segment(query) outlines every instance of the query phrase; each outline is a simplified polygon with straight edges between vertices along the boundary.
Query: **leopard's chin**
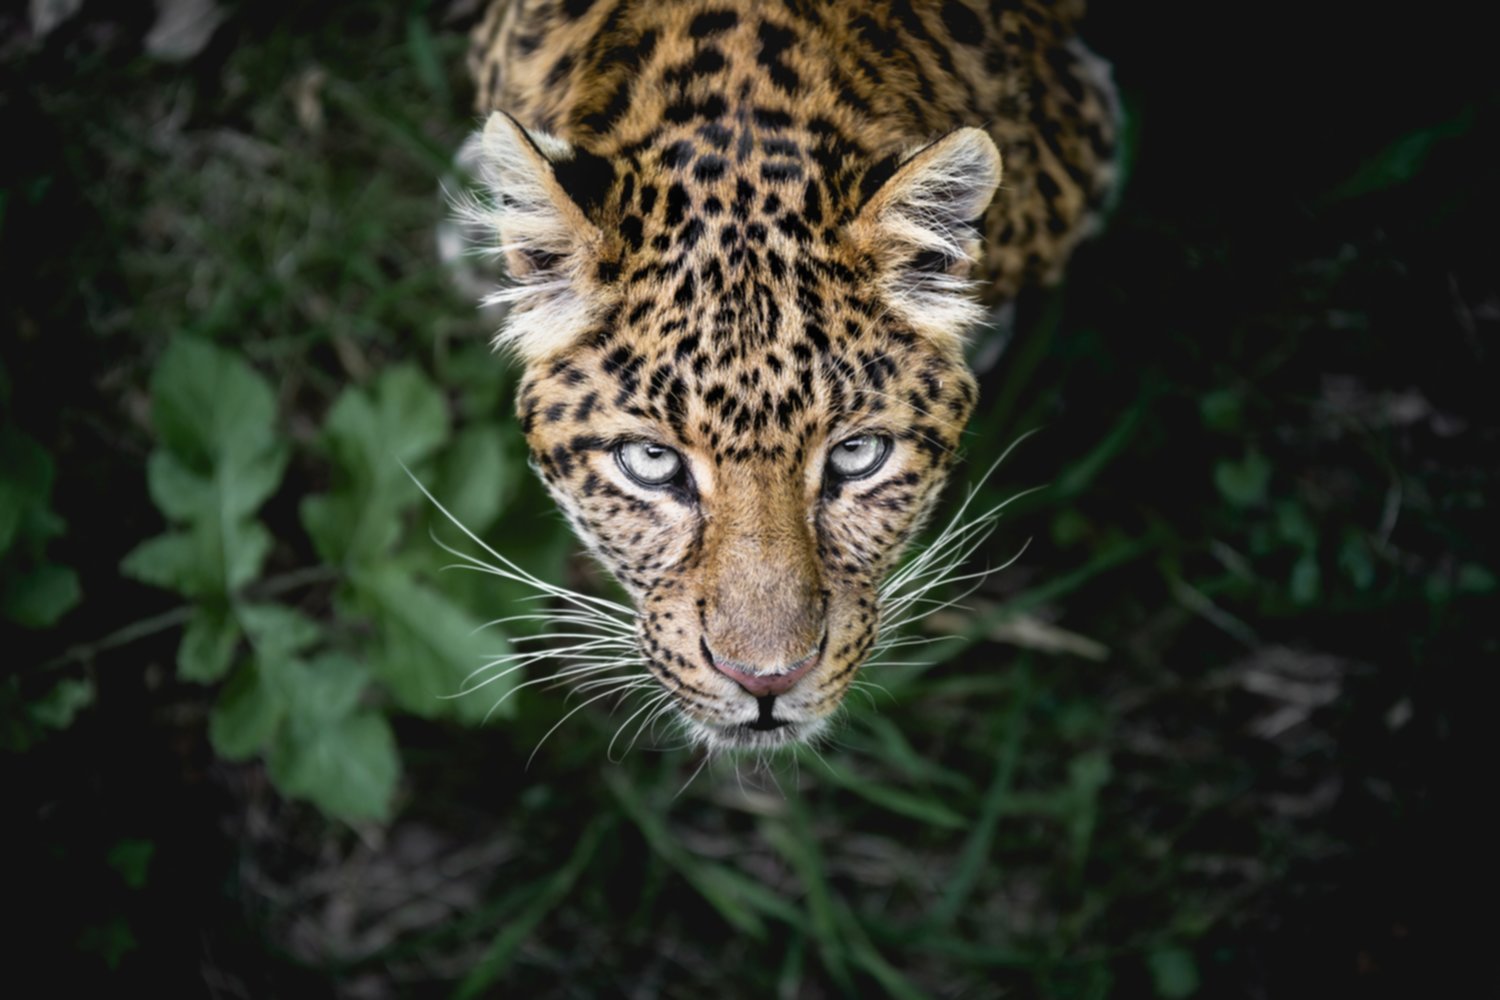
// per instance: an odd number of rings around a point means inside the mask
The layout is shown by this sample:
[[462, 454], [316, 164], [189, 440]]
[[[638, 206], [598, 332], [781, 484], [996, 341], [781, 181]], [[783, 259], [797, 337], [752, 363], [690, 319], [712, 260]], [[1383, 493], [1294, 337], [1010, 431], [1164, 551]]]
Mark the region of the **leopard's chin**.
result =
[[696, 722], [692, 724], [692, 734], [696, 741], [712, 752], [733, 752], [778, 750], [814, 742], [827, 727], [827, 719], [795, 720], [775, 719], [769, 724], [759, 721], [724, 725]]

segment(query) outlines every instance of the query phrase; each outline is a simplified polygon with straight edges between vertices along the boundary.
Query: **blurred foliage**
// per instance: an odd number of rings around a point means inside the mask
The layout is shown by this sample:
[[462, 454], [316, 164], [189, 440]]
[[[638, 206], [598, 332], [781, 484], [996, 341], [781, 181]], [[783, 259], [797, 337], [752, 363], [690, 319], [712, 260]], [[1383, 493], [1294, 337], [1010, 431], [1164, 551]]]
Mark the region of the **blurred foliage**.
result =
[[[1465, 761], [1480, 760], [1477, 680], [1500, 653], [1492, 500], [1500, 481], [1495, 346], [1500, 308], [1490, 157], [1500, 111], [1478, 31], [1453, 30], [1440, 65], [1391, 74], [1386, 55], [1411, 29], [1367, 10], [1276, 5], [1163, 50], [1158, 19], [1095, 4], [1087, 37], [1116, 63], [1129, 105], [1129, 188], [1104, 238], [1081, 251], [1064, 290], [1029, 295], [975, 343], [984, 399], [967, 441], [970, 480], [1031, 430], [974, 502], [1013, 501], [980, 562], [1013, 563], [870, 670], [831, 745], [764, 762], [705, 761], [634, 711], [547, 688], [545, 663], [458, 698], [471, 672], [546, 631], [527, 586], [444, 566], [482, 541], [542, 579], [608, 593], [525, 465], [507, 371], [485, 346], [491, 326], [433, 249], [449, 158], [473, 123], [461, 55], [474, 4], [333, 5], [205, 4], [210, 29], [163, 41], [155, 5], [32, 5], [50, 15], [0, 14], [0, 125], [20, 142], [0, 162], [0, 278], [6, 329], [0, 375], [0, 610], [7, 663], [0, 700], [12, 908], [31, 930], [17, 953], [56, 986], [261, 995], [689, 995], [1351, 996], [1439, 994], [1461, 931], [1439, 890], [1468, 876]], [[426, 499], [420, 483], [476, 536], [467, 539]]]

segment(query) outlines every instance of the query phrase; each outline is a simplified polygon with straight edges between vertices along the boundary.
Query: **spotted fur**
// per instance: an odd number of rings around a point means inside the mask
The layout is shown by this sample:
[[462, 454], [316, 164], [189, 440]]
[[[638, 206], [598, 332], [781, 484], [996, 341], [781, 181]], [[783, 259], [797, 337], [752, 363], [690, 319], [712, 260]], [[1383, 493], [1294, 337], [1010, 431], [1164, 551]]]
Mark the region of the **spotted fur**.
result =
[[[962, 358], [963, 337], [986, 301], [1010, 298], [1027, 282], [1056, 280], [1074, 245], [1089, 231], [1111, 189], [1117, 115], [1108, 70], [1073, 35], [1082, 0], [879, 0], [833, 3], [800, 0], [499, 0], [476, 31], [471, 61], [487, 123], [478, 142], [485, 193], [465, 211], [481, 240], [504, 259], [510, 282], [493, 296], [509, 308], [499, 340], [525, 367], [517, 404], [534, 462], [576, 531], [633, 595], [641, 652], [697, 733], [715, 746], [770, 746], [812, 736], [837, 707], [875, 641], [881, 617], [876, 589], [935, 502], [976, 399], [975, 383]], [[628, 473], [619, 450], [630, 441], [668, 446], [683, 458], [682, 473], [670, 483], [647, 487]], [[842, 479], [828, 467], [829, 450], [865, 435], [890, 443], [885, 461], [866, 478]]]

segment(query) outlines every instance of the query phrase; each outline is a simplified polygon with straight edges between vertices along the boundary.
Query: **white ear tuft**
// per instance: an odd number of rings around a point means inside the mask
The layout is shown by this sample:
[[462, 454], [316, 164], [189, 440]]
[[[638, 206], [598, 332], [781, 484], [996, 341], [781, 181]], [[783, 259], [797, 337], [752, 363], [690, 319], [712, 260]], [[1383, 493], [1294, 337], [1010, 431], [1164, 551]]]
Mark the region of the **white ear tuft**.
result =
[[978, 258], [982, 236], [979, 227], [1001, 179], [1001, 157], [989, 135], [977, 128], [960, 128], [909, 156], [872, 195], [851, 225], [851, 235], [874, 258], [885, 304], [923, 332], [959, 344], [965, 331], [982, 317], [984, 311], [974, 296], [969, 275]]
[[477, 147], [478, 173], [483, 186], [480, 194], [459, 198], [455, 208], [480, 253], [502, 257], [511, 283], [489, 294], [484, 302], [509, 307], [494, 346], [510, 350], [529, 364], [572, 344], [609, 304], [610, 293], [590, 278], [602, 253], [603, 236], [558, 179], [556, 166], [575, 164], [580, 156], [569, 143], [541, 132], [529, 132], [507, 114], [496, 111], [469, 144]]

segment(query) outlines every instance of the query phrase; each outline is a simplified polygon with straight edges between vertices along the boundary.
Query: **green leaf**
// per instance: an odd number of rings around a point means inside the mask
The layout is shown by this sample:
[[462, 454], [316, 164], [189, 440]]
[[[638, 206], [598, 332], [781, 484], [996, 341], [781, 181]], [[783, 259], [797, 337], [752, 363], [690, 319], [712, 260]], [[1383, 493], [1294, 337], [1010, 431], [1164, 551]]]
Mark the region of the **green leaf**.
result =
[[206, 476], [190, 470], [171, 452], [160, 448], [153, 451], [147, 462], [148, 491], [154, 503], [168, 517], [180, 522], [212, 514], [215, 504], [212, 481]]
[[232, 664], [233, 654], [240, 635], [239, 624], [226, 608], [205, 606], [197, 607], [184, 632], [177, 654], [178, 676], [183, 680], [200, 683], [211, 683], [224, 677]]
[[1497, 577], [1490, 569], [1476, 563], [1466, 563], [1459, 567], [1455, 583], [1456, 593], [1463, 595], [1486, 595], [1494, 592], [1497, 588]]
[[322, 633], [317, 623], [294, 609], [278, 604], [239, 605], [236, 612], [240, 623], [248, 634], [260, 658], [283, 659], [302, 653], [318, 641]]
[[1340, 565], [1358, 590], [1369, 590], [1373, 585], [1376, 574], [1375, 562], [1369, 546], [1361, 532], [1350, 527], [1346, 532], [1340, 550], [1338, 560]]
[[150, 863], [156, 847], [152, 841], [140, 839], [126, 839], [115, 844], [110, 850], [107, 858], [108, 864], [120, 874], [126, 885], [133, 889], [143, 888], [147, 881]]
[[1239, 392], [1229, 389], [1221, 389], [1209, 392], [1200, 400], [1200, 412], [1204, 425], [1212, 430], [1223, 432], [1232, 432], [1240, 428], [1242, 401]]
[[325, 439], [338, 464], [359, 481], [376, 483], [405, 480], [400, 464], [414, 465], [446, 441], [449, 429], [446, 402], [431, 381], [416, 366], [402, 365], [383, 372], [369, 393], [356, 388], [347, 389], [331, 409], [324, 428]]
[[329, 653], [306, 662], [293, 663], [285, 675], [289, 688], [289, 716], [293, 725], [312, 731], [337, 722], [352, 714], [358, 706], [360, 697], [370, 683], [370, 672], [363, 664], [344, 654]]
[[1193, 953], [1181, 947], [1169, 947], [1154, 951], [1147, 956], [1147, 962], [1158, 995], [1169, 1000], [1182, 1000], [1195, 994], [1200, 986], [1198, 969]]
[[1269, 461], [1256, 450], [1250, 449], [1241, 461], [1222, 460], [1217, 463], [1214, 473], [1215, 483], [1220, 492], [1232, 505], [1243, 507], [1252, 506], [1263, 502], [1266, 498], [1271, 470]]
[[1398, 138], [1364, 163], [1328, 196], [1329, 201], [1341, 201], [1389, 189], [1410, 181], [1419, 174], [1433, 151], [1442, 141], [1465, 134], [1472, 126], [1475, 119], [1474, 109], [1471, 105], [1452, 118], [1431, 127], [1410, 132]]
[[486, 531], [517, 490], [516, 464], [507, 462], [504, 434], [498, 425], [484, 425], [467, 428], [456, 437], [443, 456], [434, 494], [461, 524], [477, 534]]
[[26, 513], [34, 507], [45, 507], [50, 497], [54, 471], [50, 456], [35, 440], [11, 428], [0, 428], [0, 553], [7, 551], [15, 540]]
[[[358, 598], [382, 628], [382, 645], [370, 664], [401, 708], [426, 718], [446, 714], [471, 722], [481, 721], [518, 681], [514, 674], [495, 681], [475, 693], [461, 694], [467, 679], [487, 663], [507, 654], [511, 650], [503, 635], [492, 629], [478, 631], [480, 623], [452, 602], [395, 568], [359, 575], [351, 581]], [[506, 717], [514, 712], [514, 702], [506, 701], [495, 713]]]
[[201, 563], [198, 557], [193, 536], [187, 532], [173, 531], [150, 538], [139, 544], [126, 555], [120, 565], [121, 572], [130, 578], [165, 589], [175, 589], [192, 597], [201, 593], [200, 574]]
[[400, 507], [389, 493], [381, 494], [372, 486], [352, 494], [338, 493], [306, 497], [300, 507], [302, 521], [321, 558], [330, 563], [369, 564], [382, 562], [401, 535]]
[[169, 451], [158, 449], [148, 458], [148, 488], [154, 502], [168, 516], [179, 521], [220, 517], [237, 520], [252, 515], [276, 490], [284, 473], [288, 455], [285, 447], [273, 446], [254, 453], [226, 452], [217, 457], [213, 477], [194, 472], [179, 458]]
[[401, 534], [401, 511], [420, 495], [401, 466], [417, 464], [447, 440], [449, 429], [446, 402], [428, 378], [412, 366], [403, 366], [384, 372], [369, 391], [350, 386], [330, 409], [322, 437], [339, 474], [339, 485], [327, 495], [306, 498], [300, 507], [303, 523], [323, 559], [333, 563], [369, 566], [383, 562]]
[[121, 564], [121, 572], [132, 578], [191, 597], [225, 596], [257, 577], [273, 543], [270, 534], [259, 522], [242, 520], [224, 522], [210, 518], [194, 522], [189, 531], [171, 531], [147, 540], [128, 553]]
[[138, 943], [127, 920], [121, 916], [115, 916], [100, 924], [89, 924], [79, 933], [76, 947], [84, 953], [99, 956], [110, 970], [116, 970], [126, 956], [137, 949]]
[[0, 616], [27, 628], [46, 628], [52, 626], [67, 612], [77, 605], [81, 597], [81, 590], [76, 573], [71, 568], [49, 563], [45, 563], [32, 571], [9, 581], [0, 602]]
[[222, 581], [227, 593], [232, 593], [259, 576], [272, 547], [273, 540], [268, 530], [257, 521], [239, 521], [229, 523], [221, 541], [224, 570]]
[[1289, 596], [1294, 603], [1305, 606], [1315, 603], [1319, 596], [1321, 584], [1321, 575], [1317, 555], [1312, 552], [1305, 552], [1299, 558], [1293, 568], [1289, 583]]
[[234, 354], [207, 343], [181, 337], [168, 347], [152, 376], [153, 418], [162, 443], [148, 461], [148, 487], [155, 504], [173, 521], [187, 527], [149, 541], [130, 554], [121, 568], [130, 576], [192, 597], [225, 596], [257, 577], [272, 546], [271, 536], [252, 516], [282, 481], [289, 452], [277, 437], [275, 396], [265, 379]]
[[284, 727], [269, 758], [269, 775], [284, 795], [309, 801], [328, 815], [348, 822], [388, 819], [400, 771], [400, 762], [393, 735], [385, 717], [374, 712], [362, 712], [321, 728]]
[[286, 710], [286, 699], [282, 690], [266, 676], [267, 671], [255, 660], [244, 664], [236, 671], [220, 695], [210, 716], [209, 725], [210, 739], [218, 755], [233, 761], [247, 760], [268, 745], [276, 732]]
[[191, 338], [176, 338], [158, 361], [151, 383], [154, 427], [168, 449], [184, 460], [188, 466], [205, 473], [226, 455], [257, 457], [275, 446], [276, 399], [268, 383], [237, 355], [209, 343]]
[[44, 727], [59, 730], [69, 728], [80, 710], [93, 702], [96, 694], [93, 682], [85, 679], [64, 679], [44, 696], [28, 705], [28, 711], [33, 720]]

